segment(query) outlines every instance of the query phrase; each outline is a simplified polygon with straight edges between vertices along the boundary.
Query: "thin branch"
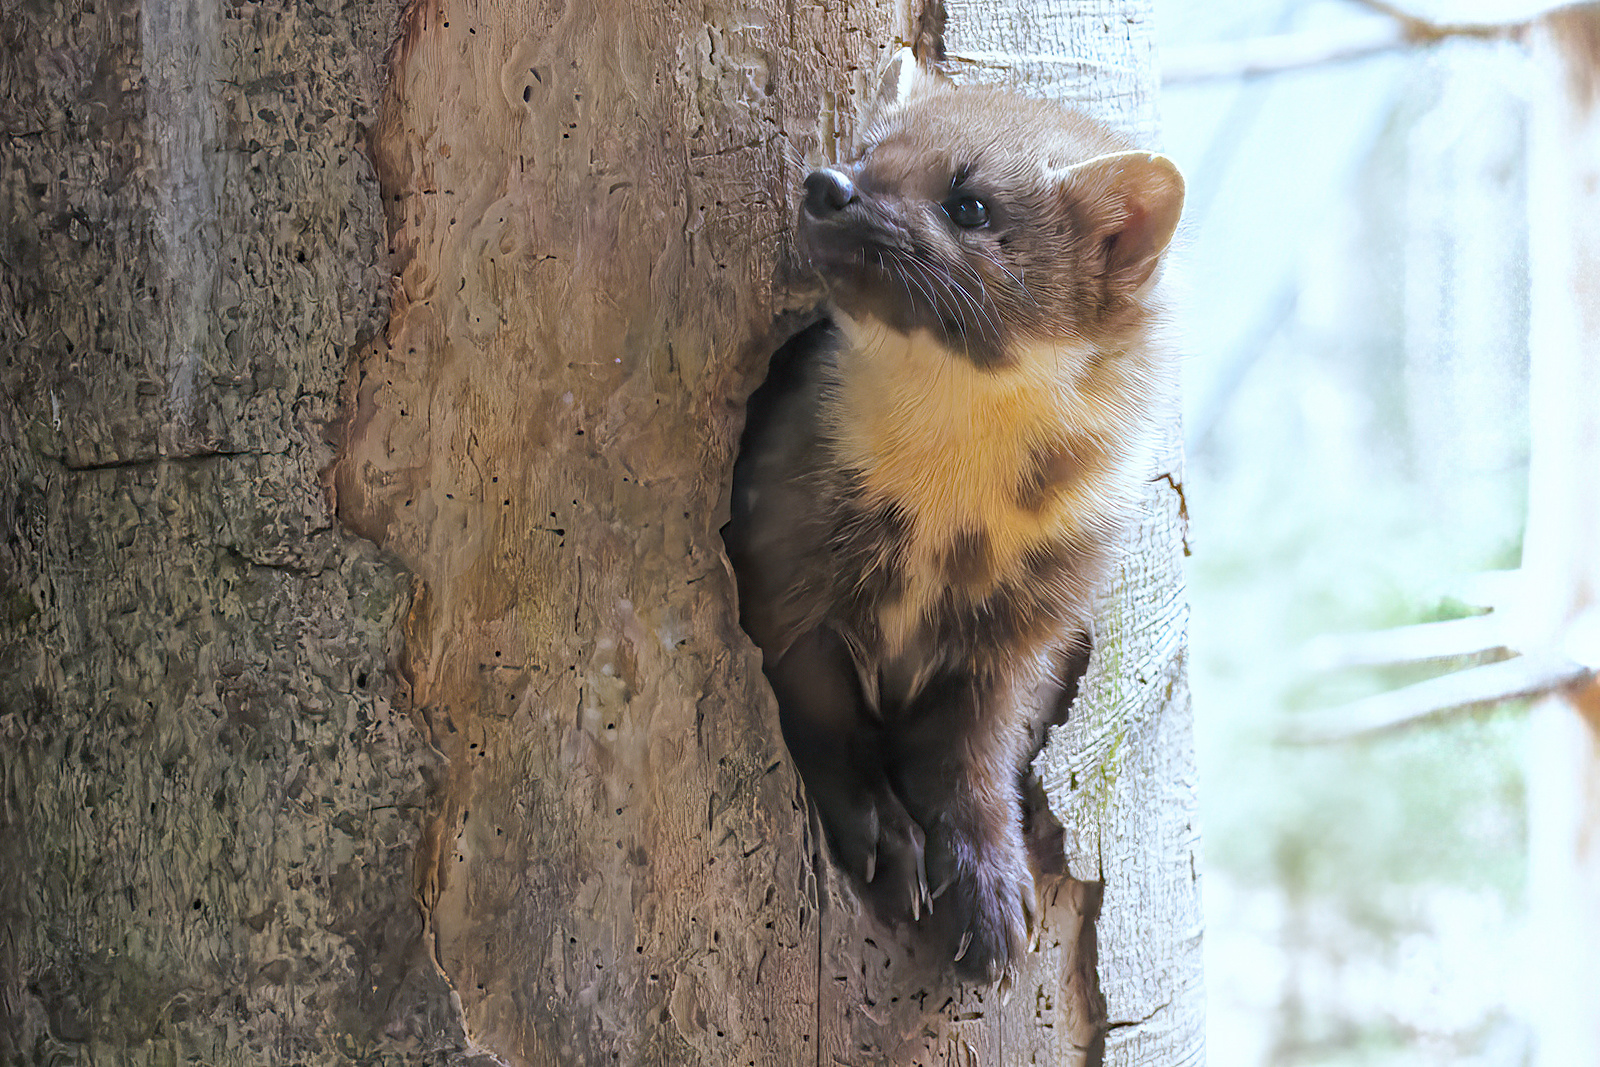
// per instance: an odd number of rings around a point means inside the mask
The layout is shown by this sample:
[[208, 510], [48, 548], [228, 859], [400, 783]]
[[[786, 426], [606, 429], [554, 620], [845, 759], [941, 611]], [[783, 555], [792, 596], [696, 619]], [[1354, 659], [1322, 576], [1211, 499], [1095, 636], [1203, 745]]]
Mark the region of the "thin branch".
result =
[[1487, 612], [1460, 619], [1398, 627], [1384, 630], [1318, 636], [1306, 642], [1299, 652], [1301, 668], [1311, 672], [1335, 672], [1346, 668], [1384, 666], [1475, 656], [1510, 657], [1537, 643], [1517, 633], [1511, 620], [1518, 617], [1513, 609], [1525, 599], [1526, 578], [1520, 569], [1481, 572], [1452, 580], [1438, 594]]
[[1434, 45], [1446, 39], [1519, 40], [1534, 19], [1497, 23], [1436, 23], [1411, 14], [1383, 0], [1353, 0], [1385, 18], [1359, 21], [1343, 28], [1272, 35], [1252, 39], [1170, 49], [1161, 56], [1164, 86], [1209, 80], [1245, 78], [1347, 62], [1389, 52]]
[[1357, 701], [1336, 710], [1309, 717], [1284, 734], [1287, 741], [1305, 744], [1353, 740], [1378, 735], [1446, 717], [1454, 713], [1482, 708], [1509, 700], [1530, 698], [1590, 683], [1597, 677], [1594, 669], [1557, 654], [1532, 654], [1453, 673]]
[[1346, 62], [1410, 47], [1404, 32], [1396, 23], [1368, 20], [1336, 32], [1323, 30], [1272, 35], [1236, 41], [1164, 49], [1160, 57], [1163, 86], [1223, 79], [1239, 79]]
[[1379, 631], [1321, 636], [1306, 643], [1301, 652], [1302, 665], [1309, 671], [1326, 672], [1355, 667], [1379, 666], [1492, 654], [1511, 655], [1512, 641], [1503, 618], [1492, 613], [1453, 620], [1408, 626]]
[[1525, 31], [1534, 19], [1555, 9], [1555, 5], [1536, 15], [1515, 21], [1500, 23], [1439, 23], [1420, 17], [1384, 0], [1352, 0], [1358, 4], [1395, 21], [1412, 44], [1430, 45], [1449, 38], [1464, 38], [1486, 40], [1516, 39]]

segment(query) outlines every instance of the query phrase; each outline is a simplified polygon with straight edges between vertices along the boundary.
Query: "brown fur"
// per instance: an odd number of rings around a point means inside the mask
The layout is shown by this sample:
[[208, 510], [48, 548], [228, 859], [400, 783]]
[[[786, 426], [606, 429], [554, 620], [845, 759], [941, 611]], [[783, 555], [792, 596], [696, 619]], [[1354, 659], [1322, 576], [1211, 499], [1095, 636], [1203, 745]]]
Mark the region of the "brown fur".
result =
[[929, 919], [965, 976], [992, 981], [1022, 949], [1033, 902], [1016, 782], [1036, 730], [1030, 700], [1057, 649], [1081, 672], [1093, 605], [1142, 476], [1150, 412], [1166, 388], [1170, 367], [1152, 343], [1152, 278], [1182, 206], [1182, 181], [1167, 161], [1141, 153], [1084, 117], [990, 89], [956, 88], [906, 65], [891, 80], [859, 154], [846, 168], [809, 177], [800, 244], [828, 286], [833, 323], [809, 330], [776, 359], [775, 379], [753, 400], [727, 541], [740, 583], [742, 620], [764, 652], [788, 742], [837, 855], [886, 915]]

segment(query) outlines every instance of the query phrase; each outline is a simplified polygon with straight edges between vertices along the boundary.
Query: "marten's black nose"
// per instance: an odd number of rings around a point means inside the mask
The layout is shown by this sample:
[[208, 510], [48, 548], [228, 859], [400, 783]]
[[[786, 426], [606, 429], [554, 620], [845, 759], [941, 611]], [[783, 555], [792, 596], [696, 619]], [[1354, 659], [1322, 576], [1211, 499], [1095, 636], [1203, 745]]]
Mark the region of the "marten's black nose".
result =
[[837, 212], [856, 199], [856, 190], [850, 178], [841, 171], [825, 168], [812, 171], [804, 180], [806, 195], [804, 203], [805, 211], [813, 217], [824, 218]]

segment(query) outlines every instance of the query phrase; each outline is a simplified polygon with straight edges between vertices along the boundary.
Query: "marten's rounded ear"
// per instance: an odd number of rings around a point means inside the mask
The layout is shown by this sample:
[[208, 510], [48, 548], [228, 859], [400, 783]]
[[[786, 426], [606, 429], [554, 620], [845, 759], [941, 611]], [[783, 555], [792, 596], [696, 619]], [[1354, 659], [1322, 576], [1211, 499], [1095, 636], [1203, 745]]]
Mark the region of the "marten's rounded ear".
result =
[[1170, 158], [1140, 150], [1104, 155], [1051, 173], [1066, 204], [1088, 232], [1082, 235], [1105, 247], [1107, 280], [1133, 290], [1148, 280], [1175, 233], [1183, 207], [1185, 182]]
[[918, 60], [910, 48], [901, 48], [892, 55], [880, 74], [876, 91], [864, 117], [864, 126], [870, 126], [894, 110], [934, 89], [951, 84], [945, 74]]

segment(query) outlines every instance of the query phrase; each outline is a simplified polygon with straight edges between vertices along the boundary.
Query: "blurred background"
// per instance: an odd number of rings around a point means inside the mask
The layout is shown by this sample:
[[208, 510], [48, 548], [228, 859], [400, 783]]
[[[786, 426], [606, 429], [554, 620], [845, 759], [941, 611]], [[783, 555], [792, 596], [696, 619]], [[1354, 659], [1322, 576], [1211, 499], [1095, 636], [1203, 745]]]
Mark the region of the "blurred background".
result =
[[[1220, 1065], [1517, 1065], [1540, 1063], [1529, 981], [1528, 711], [1525, 702], [1482, 705], [1398, 730], [1304, 742], [1305, 725], [1333, 723], [1353, 700], [1479, 663], [1445, 656], [1410, 665], [1360, 665], [1375, 656], [1338, 636], [1473, 615], [1493, 596], [1494, 574], [1519, 566], [1527, 504], [1529, 447], [1528, 50], [1522, 43], [1463, 33], [1426, 45], [1364, 47], [1394, 34], [1392, 12], [1351, 0], [1157, 0], [1165, 146], [1190, 183], [1178, 278], [1184, 351], [1194, 700], [1204, 823], [1209, 1062]], [[1406, 8], [1439, 23], [1500, 22], [1528, 12], [1461, 3]]]

